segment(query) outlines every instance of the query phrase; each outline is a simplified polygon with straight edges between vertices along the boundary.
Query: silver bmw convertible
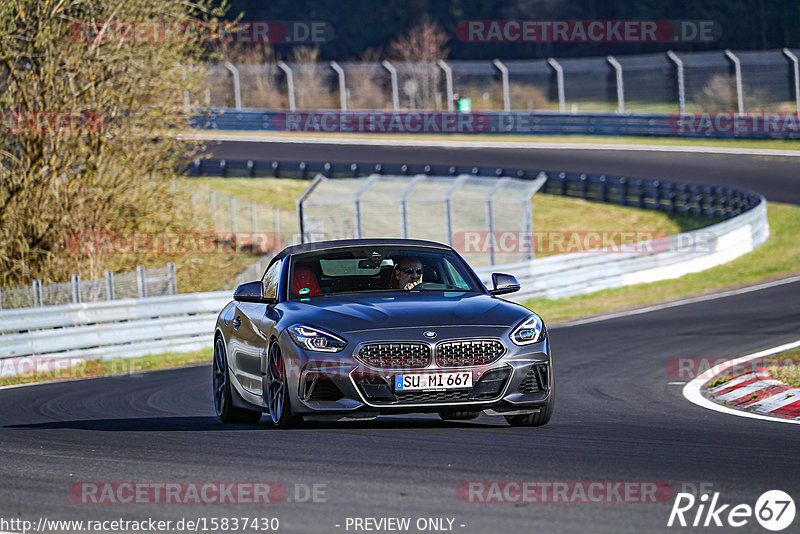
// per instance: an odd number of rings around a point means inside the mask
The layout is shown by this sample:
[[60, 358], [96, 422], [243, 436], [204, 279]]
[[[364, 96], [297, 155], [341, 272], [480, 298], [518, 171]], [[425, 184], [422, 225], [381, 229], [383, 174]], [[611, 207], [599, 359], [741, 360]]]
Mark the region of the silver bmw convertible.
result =
[[542, 426], [550, 421], [554, 408], [554, 375], [547, 332], [541, 317], [522, 306], [499, 297], [521, 288], [513, 275], [492, 274], [492, 288], [488, 290], [462, 257], [451, 247], [430, 241], [398, 239], [363, 239], [319, 242], [288, 247], [273, 258], [261, 280], [245, 283], [236, 288], [233, 299], [218, 315], [214, 334], [213, 395], [216, 414], [224, 423], [255, 423], [266, 412], [274, 426], [285, 428], [307, 421], [369, 420], [383, 414], [436, 413], [444, 420], [469, 420], [484, 414], [504, 417], [511, 426]]

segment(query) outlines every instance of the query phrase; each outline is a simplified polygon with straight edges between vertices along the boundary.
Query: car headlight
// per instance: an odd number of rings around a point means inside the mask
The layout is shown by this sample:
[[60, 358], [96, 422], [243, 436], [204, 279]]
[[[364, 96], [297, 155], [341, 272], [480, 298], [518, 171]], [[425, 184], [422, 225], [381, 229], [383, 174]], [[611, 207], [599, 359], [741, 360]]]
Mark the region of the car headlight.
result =
[[543, 339], [545, 330], [543, 321], [538, 315], [532, 314], [516, 327], [512, 332], [510, 337], [513, 342], [518, 345], [526, 345], [538, 342]]
[[333, 334], [318, 328], [302, 324], [297, 324], [291, 326], [287, 329], [292, 340], [301, 348], [313, 351], [322, 352], [339, 352], [347, 345], [346, 341], [338, 337]]

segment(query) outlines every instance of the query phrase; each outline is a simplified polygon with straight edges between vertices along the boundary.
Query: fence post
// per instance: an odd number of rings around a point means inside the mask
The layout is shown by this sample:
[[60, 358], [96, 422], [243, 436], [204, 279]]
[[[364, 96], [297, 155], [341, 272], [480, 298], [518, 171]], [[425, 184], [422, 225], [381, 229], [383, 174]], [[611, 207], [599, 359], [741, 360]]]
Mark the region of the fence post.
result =
[[143, 266], [136, 266], [136, 276], [137, 280], [138, 294], [139, 298], [146, 298], [147, 294], [146, 287], [145, 270]]
[[41, 280], [34, 280], [32, 286], [34, 301], [34, 307], [43, 307], [42, 289]]
[[107, 300], [115, 300], [114, 279], [114, 273], [110, 270], [105, 270], [105, 278], [107, 294]]
[[681, 59], [672, 51], [667, 51], [668, 58], [676, 65], [678, 93], [679, 113], [685, 113], [685, 88], [684, 65]]
[[562, 66], [553, 58], [548, 58], [547, 62], [550, 67], [553, 68], [556, 73], [557, 83], [557, 91], [559, 103], [559, 112], [564, 113], [566, 109], [565, 104], [565, 99], [564, 76]]
[[216, 207], [216, 195], [214, 190], [210, 190], [210, 198], [211, 210], [213, 221], [214, 230], [218, 230]]
[[251, 215], [251, 231], [254, 235], [258, 230], [257, 217], [257, 204], [255, 201], [251, 201], [250, 205]]
[[448, 111], [454, 111], [453, 80], [452, 74], [452, 70], [448, 64], [443, 60], [438, 60], [437, 65], [444, 71], [446, 79], [447, 105]]
[[385, 60], [382, 61], [382, 65], [390, 74], [392, 89], [392, 97], [393, 109], [398, 112], [399, 109], [399, 95], [398, 78], [397, 71], [393, 65], [389, 61]]
[[731, 61], [734, 67], [736, 84], [737, 102], [738, 112], [741, 116], [744, 112], [743, 93], [741, 75], [741, 65], [737, 56], [728, 49], [724, 51], [726, 57]]
[[607, 55], [607, 60], [615, 71], [616, 75], [616, 88], [618, 104], [617, 114], [621, 114], [625, 112], [624, 86], [623, 79], [623, 73], [621, 64], [611, 55]]
[[792, 63], [793, 65], [793, 84], [796, 108], [797, 113], [800, 115], [800, 69], [797, 56], [787, 48], [783, 48], [783, 52]]
[[461, 186], [470, 176], [465, 174], [456, 178], [452, 186], [447, 191], [445, 196], [446, 222], [446, 226], [448, 238], [448, 245], [452, 247], [453, 243], [452, 213], [451, 206], [451, 201], [452, 197]]
[[72, 299], [73, 303], [77, 304], [81, 303], [81, 298], [80, 275], [78, 274], [71, 274], [72, 295]]
[[503, 98], [504, 106], [504, 111], [509, 113], [510, 109], [510, 103], [509, 80], [509, 75], [507, 67], [498, 59], [494, 59], [493, 62], [494, 66], [500, 70], [502, 77]]
[[275, 207], [274, 208], [274, 231], [276, 235], [276, 239], [281, 234], [280, 219], [280, 210], [277, 206]]
[[238, 111], [242, 109], [241, 96], [241, 92], [239, 74], [238, 69], [231, 63], [225, 60], [224, 65], [232, 74], [233, 76], [234, 89], [235, 107]]
[[173, 262], [169, 262], [167, 265], [169, 279], [170, 289], [170, 294], [174, 295], [178, 293], [177, 288], [177, 281], [175, 264]]
[[[189, 91], [186, 89], [185, 88], [183, 92], [184, 106], [185, 112], [189, 112], [191, 109], [191, 105]], [[182, 78], [185, 83], [188, 79], [187, 72], [185, 66], [182, 66]]]
[[233, 234], [237, 233], [237, 224], [236, 217], [237, 213], [236, 200], [235, 196], [231, 195], [229, 198], [230, 203], [231, 221], [231, 230]]
[[294, 89], [293, 73], [292, 69], [282, 60], [277, 62], [277, 66], [285, 73], [287, 82], [287, 89], [289, 104], [290, 111], [296, 111], [295, 88]]
[[331, 61], [330, 64], [331, 68], [337, 73], [338, 77], [338, 81], [340, 96], [340, 108], [343, 112], [347, 110], [347, 91], [345, 81], [345, 75], [344, 71], [340, 65], [335, 61]]

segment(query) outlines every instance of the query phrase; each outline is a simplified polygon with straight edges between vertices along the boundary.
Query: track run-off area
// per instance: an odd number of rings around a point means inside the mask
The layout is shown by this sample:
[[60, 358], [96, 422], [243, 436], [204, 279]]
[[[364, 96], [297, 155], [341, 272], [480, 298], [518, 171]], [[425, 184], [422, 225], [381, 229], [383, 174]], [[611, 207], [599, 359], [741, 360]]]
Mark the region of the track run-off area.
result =
[[[731, 507], [743, 503], [753, 507], [761, 494], [777, 488], [800, 500], [798, 426], [716, 412], [689, 402], [681, 392], [687, 383], [670, 375], [675, 358], [736, 358], [800, 339], [800, 280], [792, 279], [714, 298], [689, 300], [636, 313], [615, 314], [549, 329], [558, 392], [554, 419], [542, 428], [510, 428], [503, 419], [483, 415], [472, 422], [444, 423], [435, 415], [384, 417], [371, 422], [318, 424], [287, 431], [275, 430], [264, 420], [256, 426], [224, 426], [214, 417], [210, 364], [189, 368], [0, 390], [0, 480], [0, 498], [15, 518], [82, 520], [143, 519], [278, 518], [278, 532], [513, 532], [667, 532], [671, 531], [766, 532], [752, 515], [741, 528], [702, 526], [708, 517], [699, 508], [701, 494], [717, 495], [717, 506], [730, 505], [719, 517], [725, 523]], [[794, 156], [606, 149], [405, 146], [302, 142], [282, 143], [274, 140], [209, 142], [207, 150], [219, 158], [300, 161], [449, 164], [600, 173], [744, 188], [763, 194], [770, 201], [800, 204], [800, 159]], [[245, 497], [215, 505], [189, 500], [120, 502], [119, 485], [202, 484], [207, 483], [269, 483], [271, 503], [247, 503]], [[695, 493], [699, 502], [684, 514], [689, 527], [667, 526], [678, 492]], [[388, 528], [402, 523], [381, 520], [409, 518], [408, 530]], [[785, 532], [796, 531], [799, 518]], [[690, 526], [699, 513], [699, 527]]]

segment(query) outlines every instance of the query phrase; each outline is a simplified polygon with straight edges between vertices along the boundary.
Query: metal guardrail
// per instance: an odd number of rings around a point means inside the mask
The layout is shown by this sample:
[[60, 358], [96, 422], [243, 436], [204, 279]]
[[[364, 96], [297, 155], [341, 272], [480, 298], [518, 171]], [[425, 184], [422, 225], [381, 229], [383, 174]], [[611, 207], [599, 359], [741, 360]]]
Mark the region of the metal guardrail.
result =
[[419, 134], [439, 134], [444, 133], [498, 135], [614, 135], [710, 138], [800, 139], [800, 113], [793, 112], [741, 114], [736, 112], [684, 113], [565, 113], [545, 111], [475, 112], [470, 113], [444, 112], [341, 111], [329, 110], [291, 112], [280, 110], [239, 110], [227, 108], [197, 109], [190, 123], [194, 128], [227, 130], [288, 131], [323, 133], [345, 132], [390, 134], [394, 133]]
[[584, 251], [539, 258], [517, 264], [482, 268], [475, 270], [485, 284], [491, 283], [491, 273], [499, 270], [516, 276], [523, 288], [509, 297], [518, 301], [536, 298], [556, 299], [639, 283], [645, 283], [675, 278], [723, 264], [749, 252], [767, 240], [769, 236], [766, 201], [762, 199], [755, 208], [735, 217], [700, 230], [637, 243], [637, 250], [652, 250], [652, 253], [628, 252], [604, 252], [600, 250]]

